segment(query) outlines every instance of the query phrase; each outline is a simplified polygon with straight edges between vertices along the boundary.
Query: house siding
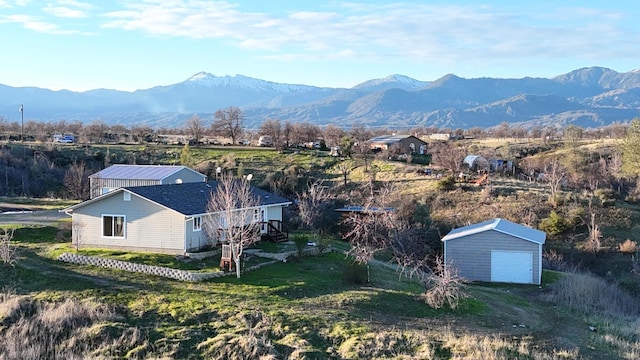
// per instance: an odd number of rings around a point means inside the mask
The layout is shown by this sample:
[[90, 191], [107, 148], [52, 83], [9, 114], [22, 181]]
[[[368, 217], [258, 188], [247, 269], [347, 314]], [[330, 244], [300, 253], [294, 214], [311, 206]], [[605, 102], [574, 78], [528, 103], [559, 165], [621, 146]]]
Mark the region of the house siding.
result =
[[541, 248], [540, 244], [529, 241], [493, 230], [491, 230], [445, 241], [445, 261], [453, 267], [457, 269], [458, 275], [472, 281], [491, 281], [491, 251], [496, 250], [519, 251], [528, 251], [533, 253], [533, 267], [532, 272], [533, 276], [532, 283], [538, 284], [541, 272], [539, 259]]
[[91, 199], [101, 195], [102, 195], [102, 188], [116, 189], [124, 187], [144, 186], [155, 185], [159, 185], [162, 183], [158, 180], [138, 179], [120, 179], [98, 178], [90, 178]]
[[177, 172], [162, 179], [162, 184], [175, 184], [177, 179], [180, 179], [182, 183], [202, 182], [206, 182], [206, 176], [191, 169], [186, 168]]
[[124, 187], [128, 187], [145, 186], [167, 184], [175, 184], [177, 179], [180, 179], [182, 183], [205, 182], [207, 176], [189, 168], [184, 168], [161, 179], [159, 178], [155, 179], [117, 178], [103, 178], [96, 176], [90, 178], [90, 197], [93, 198], [102, 195], [102, 188], [116, 189]]
[[[402, 151], [407, 154], [415, 153], [416, 154], [420, 154], [421, 146], [423, 146], [423, 154], [426, 153], [427, 143], [417, 138], [412, 136], [402, 140], [399, 143]], [[412, 149], [411, 144], [414, 144], [414, 147]]]
[[206, 235], [205, 228], [205, 215], [202, 218], [202, 229], [199, 231], [193, 231], [193, 219], [187, 220], [185, 224], [185, 237], [186, 241], [185, 246], [187, 252], [194, 252], [199, 250], [209, 245], [215, 245], [216, 241], [209, 242]]
[[[74, 231], [79, 232], [74, 236], [80, 248], [87, 247], [102, 247], [156, 252], [172, 254], [181, 254], [185, 252], [185, 216], [145, 200], [132, 193], [130, 201], [124, 201], [122, 193], [117, 193], [97, 203], [89, 204], [73, 212]], [[102, 214], [124, 215], [126, 219], [125, 230], [125, 238], [112, 238], [102, 237]]]
[[272, 220], [284, 221], [283, 220], [283, 207], [281, 206], [270, 206], [272, 207], [267, 207], [266, 210], [267, 219]]

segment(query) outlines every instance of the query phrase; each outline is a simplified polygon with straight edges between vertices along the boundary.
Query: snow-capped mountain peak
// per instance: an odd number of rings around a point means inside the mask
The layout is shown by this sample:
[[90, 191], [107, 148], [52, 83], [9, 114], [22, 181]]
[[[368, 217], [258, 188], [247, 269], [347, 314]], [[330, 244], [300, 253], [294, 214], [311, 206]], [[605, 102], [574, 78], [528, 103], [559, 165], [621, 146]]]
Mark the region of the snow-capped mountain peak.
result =
[[207, 81], [210, 79], [215, 78], [215, 76], [209, 73], [205, 72], [198, 72], [198, 73], [192, 76], [185, 81], [188, 82], [194, 82]]
[[287, 93], [308, 86], [300, 85], [294, 85], [272, 82], [240, 75], [236, 75], [232, 76], [228, 75], [222, 76], [216, 76], [206, 72], [199, 72], [186, 80], [184, 84], [192, 86], [213, 88], [217, 87], [221, 87], [261, 91], [271, 91], [279, 93]]
[[355, 86], [354, 85], [354, 89], [369, 89], [376, 88], [380, 89], [399, 88], [407, 90], [414, 90], [422, 88], [428, 85], [428, 82], [421, 81], [402, 75], [397, 74], [393, 74], [383, 78], [370, 80], [359, 84]]

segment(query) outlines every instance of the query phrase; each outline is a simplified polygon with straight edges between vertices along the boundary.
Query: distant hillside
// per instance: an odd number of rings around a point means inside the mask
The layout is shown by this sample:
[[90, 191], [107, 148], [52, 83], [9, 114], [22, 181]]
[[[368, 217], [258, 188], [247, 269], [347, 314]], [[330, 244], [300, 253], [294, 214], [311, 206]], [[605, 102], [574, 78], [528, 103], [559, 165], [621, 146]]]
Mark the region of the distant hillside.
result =
[[422, 81], [395, 74], [382, 79], [372, 79], [348, 89], [276, 83], [244, 76], [217, 76], [201, 72], [180, 83], [129, 92], [101, 89], [83, 92], [57, 91], [31, 87], [11, 87], [0, 84], [0, 116], [13, 120], [19, 117], [18, 108], [24, 103], [25, 120], [46, 121], [79, 121], [87, 123], [97, 120], [110, 124], [145, 124], [155, 127], [182, 127], [187, 118], [197, 115], [208, 120], [216, 110], [230, 106], [238, 106], [245, 111], [247, 127], [257, 128], [266, 118], [292, 122], [308, 121], [319, 125], [334, 124], [345, 126], [356, 124], [396, 127], [433, 126], [456, 128], [489, 127], [505, 122], [524, 127], [541, 126], [564, 126], [571, 123], [584, 127], [597, 127], [615, 122], [625, 122], [640, 116], [640, 71], [621, 73], [603, 67], [591, 67], [576, 70], [550, 79], [542, 78], [503, 79], [489, 78], [466, 79], [450, 74], [434, 81]]

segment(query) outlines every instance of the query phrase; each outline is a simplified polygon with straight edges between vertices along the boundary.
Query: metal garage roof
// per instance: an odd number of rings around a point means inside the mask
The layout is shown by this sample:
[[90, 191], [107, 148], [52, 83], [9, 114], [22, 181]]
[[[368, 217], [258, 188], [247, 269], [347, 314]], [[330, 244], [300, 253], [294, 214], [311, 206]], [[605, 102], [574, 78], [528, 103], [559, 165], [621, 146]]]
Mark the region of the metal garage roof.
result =
[[[91, 177], [106, 179], [126, 179], [149, 180], [161, 180], [178, 172], [184, 169], [197, 173], [196, 171], [184, 166], [164, 165], [140, 165], [118, 164], [113, 165], [98, 172], [90, 176]], [[201, 174], [204, 182], [205, 175]]]
[[501, 218], [497, 218], [491, 220], [451, 230], [448, 234], [441, 239], [441, 241], [447, 241], [482, 232], [491, 230], [496, 231], [539, 244], [544, 244], [546, 239], [546, 233], [542, 231], [531, 228]]

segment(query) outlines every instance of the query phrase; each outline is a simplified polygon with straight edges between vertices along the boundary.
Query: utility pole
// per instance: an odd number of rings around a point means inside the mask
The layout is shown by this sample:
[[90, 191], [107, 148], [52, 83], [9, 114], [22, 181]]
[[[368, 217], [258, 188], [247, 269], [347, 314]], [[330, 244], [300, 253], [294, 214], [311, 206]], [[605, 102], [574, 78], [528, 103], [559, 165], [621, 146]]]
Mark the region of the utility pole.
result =
[[19, 111], [21, 112], [21, 142], [24, 143], [24, 113], [23, 104], [21, 104], [20, 107]]

